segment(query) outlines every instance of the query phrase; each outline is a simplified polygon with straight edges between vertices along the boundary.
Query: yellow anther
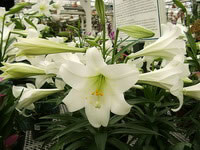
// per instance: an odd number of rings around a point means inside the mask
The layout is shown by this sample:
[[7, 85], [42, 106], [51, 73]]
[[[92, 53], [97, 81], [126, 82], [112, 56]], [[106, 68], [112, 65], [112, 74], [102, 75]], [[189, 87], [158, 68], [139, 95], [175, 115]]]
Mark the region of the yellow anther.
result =
[[103, 93], [99, 93], [100, 96], [104, 96], [104, 94]]

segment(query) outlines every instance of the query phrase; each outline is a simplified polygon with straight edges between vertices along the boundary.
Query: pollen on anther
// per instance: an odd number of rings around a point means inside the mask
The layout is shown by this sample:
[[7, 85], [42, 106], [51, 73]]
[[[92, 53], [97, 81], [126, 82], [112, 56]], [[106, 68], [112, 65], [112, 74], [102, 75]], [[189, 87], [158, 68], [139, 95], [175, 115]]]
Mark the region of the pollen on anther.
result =
[[103, 93], [99, 93], [100, 96], [104, 96], [104, 94]]

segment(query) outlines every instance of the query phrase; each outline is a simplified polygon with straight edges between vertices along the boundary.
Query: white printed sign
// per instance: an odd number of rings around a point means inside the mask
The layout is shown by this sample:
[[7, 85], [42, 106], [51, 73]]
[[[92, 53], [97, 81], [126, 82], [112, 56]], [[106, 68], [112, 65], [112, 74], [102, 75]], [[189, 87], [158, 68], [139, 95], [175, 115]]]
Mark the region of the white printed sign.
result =
[[[116, 27], [119, 27], [127, 25], [140, 25], [145, 27], [148, 29], [152, 30], [155, 34], [154, 38], [159, 38], [161, 35], [161, 20], [160, 16], [159, 1], [161, 0], [115, 0], [114, 7], [115, 11], [115, 15]], [[125, 37], [125, 34], [120, 33], [120, 37]]]

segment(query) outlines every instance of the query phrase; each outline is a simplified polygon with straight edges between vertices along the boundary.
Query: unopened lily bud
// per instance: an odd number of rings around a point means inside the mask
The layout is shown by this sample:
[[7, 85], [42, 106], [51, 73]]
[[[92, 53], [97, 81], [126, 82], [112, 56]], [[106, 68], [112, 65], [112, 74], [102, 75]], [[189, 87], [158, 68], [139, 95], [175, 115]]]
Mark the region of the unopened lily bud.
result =
[[46, 75], [45, 70], [42, 69], [38, 67], [33, 66], [28, 64], [22, 63], [12, 63], [14, 64], [8, 63], [2, 63], [4, 66], [0, 68], [1, 71], [3, 71], [3, 75], [2, 73], [0, 76], [1, 77], [5, 80], [5, 79], [16, 78], [23, 78], [32, 76], [41, 75]]
[[193, 81], [187, 77], [181, 80], [185, 81], [183, 82], [186, 83], [192, 83]]
[[197, 100], [200, 100], [200, 82], [199, 84], [187, 87], [183, 88], [183, 93], [186, 97], [187, 96], [191, 97]]
[[154, 36], [155, 35], [154, 32], [153, 32], [150, 30], [138, 25], [131, 25], [127, 26], [119, 27], [118, 30], [125, 33], [130, 36], [130, 37], [139, 39], [144, 38], [149, 38]]
[[12, 90], [14, 97], [19, 98], [17, 97], [21, 96], [17, 105], [16, 108], [20, 110], [25, 108], [26, 109], [30, 108], [31, 105], [35, 102], [50, 95], [54, 94], [61, 91], [62, 90], [56, 89], [35, 89], [34, 86], [35, 85], [27, 84], [27, 88], [19, 86], [13, 86]]
[[105, 25], [105, 8], [104, 1], [102, 0], [96, 0], [95, 3], [95, 7], [97, 11], [98, 15], [100, 18], [101, 24], [104, 25]]
[[15, 5], [15, 6], [10, 9], [6, 15], [12, 14], [16, 13], [20, 11], [24, 8], [31, 5], [31, 3], [25, 2], [21, 2], [23, 3], [19, 3]]
[[20, 37], [19, 42], [15, 43], [14, 46], [20, 49], [19, 53], [16, 54], [16, 56], [21, 56], [36, 55], [40, 55], [53, 54], [57, 53], [74, 52], [80, 52], [84, 53], [86, 50], [86, 48], [81, 48], [71, 47], [65, 44], [59, 43], [52, 41], [44, 39], [38, 38], [24, 39], [26, 38], [21, 38]]

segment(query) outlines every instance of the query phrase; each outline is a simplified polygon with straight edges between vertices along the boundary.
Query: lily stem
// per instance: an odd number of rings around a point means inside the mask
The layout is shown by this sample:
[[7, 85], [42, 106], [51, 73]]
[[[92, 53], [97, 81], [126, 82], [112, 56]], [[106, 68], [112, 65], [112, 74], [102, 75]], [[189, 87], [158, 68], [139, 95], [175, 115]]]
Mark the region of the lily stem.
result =
[[117, 45], [119, 34], [119, 30], [117, 29], [115, 38], [113, 51], [112, 58], [112, 64], [114, 64], [115, 56], [117, 54], [117, 50], [118, 46]]
[[106, 26], [107, 25], [103, 24], [103, 57], [105, 60], [106, 56], [106, 45], [105, 47], [106, 41]]
[[4, 30], [5, 22], [6, 15], [3, 16], [3, 21], [1, 35], [0, 48], [0, 60], [1, 62], [3, 58], [2, 57], [3, 43]]

